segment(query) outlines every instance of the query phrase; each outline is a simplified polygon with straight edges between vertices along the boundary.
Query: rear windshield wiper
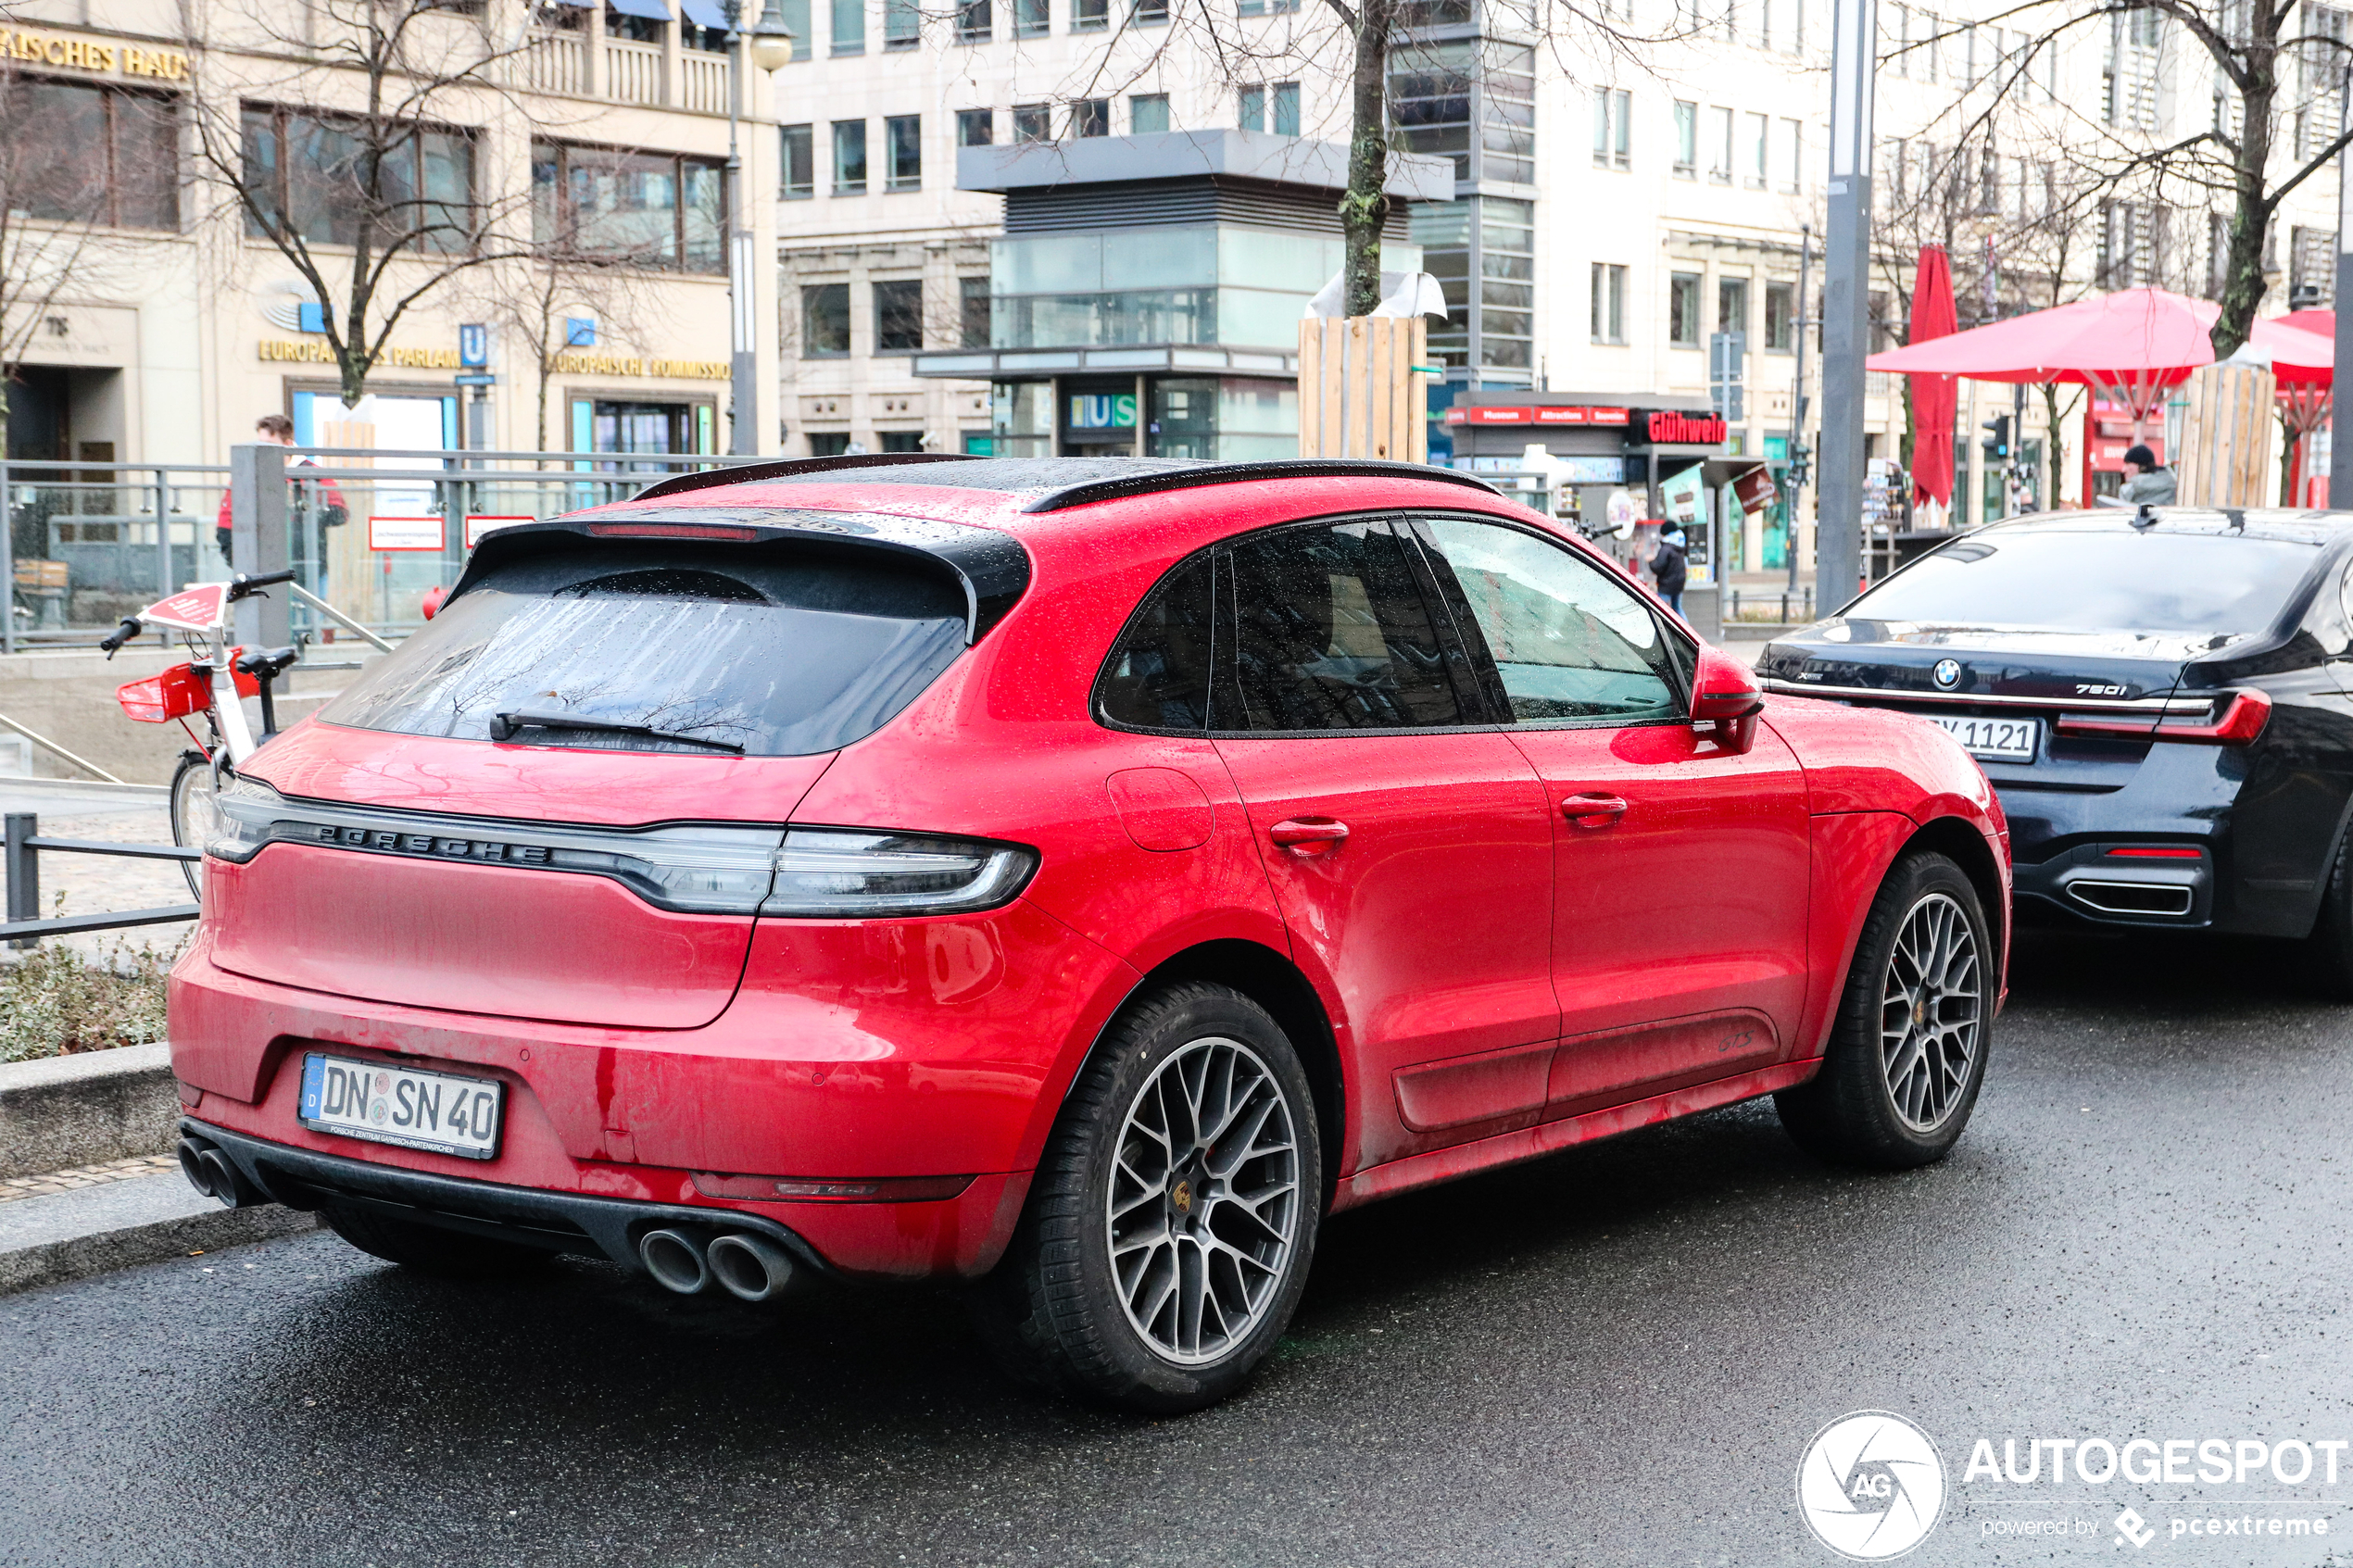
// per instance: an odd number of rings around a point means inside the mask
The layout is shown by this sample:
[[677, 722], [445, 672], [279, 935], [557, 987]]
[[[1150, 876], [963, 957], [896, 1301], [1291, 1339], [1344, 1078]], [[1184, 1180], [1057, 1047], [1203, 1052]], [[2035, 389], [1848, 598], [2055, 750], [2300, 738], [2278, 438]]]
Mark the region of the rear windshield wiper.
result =
[[698, 746], [740, 754], [746, 749], [742, 745], [664, 729], [646, 724], [610, 721], [577, 715], [516, 711], [497, 713], [489, 725], [490, 739], [502, 742], [510, 739], [518, 729], [529, 728], [571, 729], [635, 735]]

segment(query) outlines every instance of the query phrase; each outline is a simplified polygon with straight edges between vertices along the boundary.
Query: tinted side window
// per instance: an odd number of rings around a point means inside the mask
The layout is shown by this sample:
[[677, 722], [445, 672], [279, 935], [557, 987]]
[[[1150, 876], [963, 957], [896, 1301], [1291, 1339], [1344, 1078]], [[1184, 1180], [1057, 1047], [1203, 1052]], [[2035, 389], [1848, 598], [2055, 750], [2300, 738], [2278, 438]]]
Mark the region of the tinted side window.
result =
[[1422, 524], [1434, 548], [1433, 569], [1451, 576], [1484, 644], [1513, 720], [1519, 722], [1601, 719], [1642, 720], [1680, 716], [1671, 648], [1656, 620], [1629, 589], [1611, 580], [1607, 572], [1567, 549], [1514, 528], [1452, 519], [1434, 519]]
[[1145, 729], [1203, 730], [1208, 726], [1212, 668], [1212, 558], [1205, 554], [1159, 583], [1147, 597], [1113, 652], [1098, 688], [1099, 711], [1110, 722]]
[[1332, 526], [1290, 528], [1239, 542], [1230, 551], [1236, 632], [1235, 665], [1247, 729], [1257, 731], [1394, 729], [1466, 723], [1447, 667], [1442, 645], [1412, 567], [1410, 542], [1383, 522], [1351, 522]]

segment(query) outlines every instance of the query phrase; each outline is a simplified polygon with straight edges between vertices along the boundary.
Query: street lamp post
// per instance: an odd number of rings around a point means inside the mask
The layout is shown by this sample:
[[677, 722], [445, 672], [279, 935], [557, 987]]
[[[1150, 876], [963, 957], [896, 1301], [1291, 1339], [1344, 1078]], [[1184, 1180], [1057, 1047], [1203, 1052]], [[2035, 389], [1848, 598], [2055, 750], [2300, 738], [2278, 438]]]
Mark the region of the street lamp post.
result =
[[728, 267], [731, 327], [731, 401], [730, 456], [757, 456], [760, 441], [754, 232], [749, 222], [750, 202], [739, 144], [748, 79], [742, 61], [770, 73], [791, 61], [794, 37], [783, 21], [777, 0], [769, 0], [749, 33], [743, 29], [744, 0], [727, 0], [726, 12], [733, 44], [729, 52], [729, 145], [725, 169], [726, 197], [729, 208]]

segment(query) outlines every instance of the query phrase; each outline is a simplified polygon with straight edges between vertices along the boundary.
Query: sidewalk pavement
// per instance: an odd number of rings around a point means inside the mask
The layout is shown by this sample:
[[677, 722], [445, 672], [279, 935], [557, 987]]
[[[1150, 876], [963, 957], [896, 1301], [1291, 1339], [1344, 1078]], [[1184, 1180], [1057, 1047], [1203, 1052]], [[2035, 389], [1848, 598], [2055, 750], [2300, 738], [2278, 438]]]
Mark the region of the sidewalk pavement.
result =
[[272, 1204], [233, 1210], [195, 1191], [168, 1155], [169, 1171], [142, 1174], [149, 1160], [120, 1161], [42, 1178], [53, 1190], [19, 1198], [18, 1183], [0, 1190], [0, 1294], [58, 1284], [145, 1262], [213, 1251], [315, 1228], [314, 1215]]

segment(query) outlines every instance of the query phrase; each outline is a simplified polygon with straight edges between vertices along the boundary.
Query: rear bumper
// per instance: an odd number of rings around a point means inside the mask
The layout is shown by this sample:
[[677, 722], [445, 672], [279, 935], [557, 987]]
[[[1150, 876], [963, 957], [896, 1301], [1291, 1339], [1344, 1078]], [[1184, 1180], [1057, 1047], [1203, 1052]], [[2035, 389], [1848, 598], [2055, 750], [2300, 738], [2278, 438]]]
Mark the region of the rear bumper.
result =
[[[628, 1212], [692, 1210], [712, 1225], [756, 1215], [794, 1238], [821, 1267], [866, 1278], [972, 1277], [991, 1268], [1009, 1240], [1063, 1091], [1101, 1028], [1134, 983], [1133, 970], [1020, 901], [982, 917], [859, 927], [848, 922], [812, 935], [789, 922], [762, 922], [739, 994], [720, 1019], [699, 1029], [615, 1029], [445, 1011], [321, 994], [220, 968], [205, 925], [172, 973], [170, 1031], [184, 1110], [204, 1127], [266, 1146], [280, 1167], [314, 1156], [383, 1182], [425, 1177], [437, 1198], [413, 1207], [529, 1226], [533, 1204], [617, 1204]], [[480, 1161], [311, 1131], [298, 1118], [303, 1056], [312, 1050], [497, 1081], [506, 1085], [505, 1126], [496, 1157]], [[714, 1198], [697, 1186], [696, 1173], [839, 1183], [912, 1178], [969, 1177], [955, 1198], [897, 1201]], [[564, 1222], [605, 1255], [617, 1221], [574, 1219]], [[858, 960], [823, 963], [837, 947]]]
[[764, 1215], [601, 1198], [581, 1193], [547, 1191], [450, 1177], [267, 1142], [194, 1119], [182, 1119], [181, 1133], [222, 1152], [254, 1186], [273, 1201], [308, 1211], [331, 1203], [360, 1208], [437, 1227], [563, 1253], [604, 1258], [637, 1270], [637, 1240], [649, 1229], [678, 1223], [756, 1232], [786, 1248], [801, 1263], [830, 1273], [831, 1263], [799, 1234]]

